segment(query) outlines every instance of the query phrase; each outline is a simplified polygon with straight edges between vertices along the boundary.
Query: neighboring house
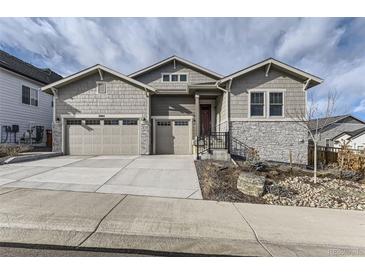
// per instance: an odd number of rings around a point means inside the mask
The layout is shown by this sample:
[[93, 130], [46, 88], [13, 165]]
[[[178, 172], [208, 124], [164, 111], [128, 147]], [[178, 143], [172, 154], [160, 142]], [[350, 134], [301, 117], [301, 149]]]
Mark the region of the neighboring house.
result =
[[[341, 140], [346, 140], [351, 137], [357, 137], [354, 139], [360, 138], [361, 130], [365, 128], [365, 122], [351, 115], [347, 114], [348, 115], [332, 116], [334, 117], [323, 118], [316, 120], [311, 120], [309, 123], [309, 127], [314, 133], [318, 129], [320, 133], [320, 139], [318, 143], [319, 146], [339, 147], [341, 144]], [[361, 144], [358, 142], [353, 142], [356, 146]]]
[[45, 130], [52, 128], [52, 96], [40, 91], [40, 87], [58, 80], [63, 77], [48, 69], [40, 69], [17, 58], [5, 52], [0, 50], [0, 131], [1, 143], [28, 143], [44, 145], [46, 137]]
[[342, 145], [346, 145], [349, 147], [353, 149], [362, 150], [365, 148], [365, 126], [357, 130], [352, 131], [344, 132], [333, 138], [334, 147], [338, 147], [339, 149]]
[[321, 83], [321, 79], [271, 58], [227, 76], [223, 76], [179, 57], [173, 56], [127, 76], [100, 65], [93, 66], [42, 88], [46, 92], [54, 95], [54, 102], [53, 149], [68, 154], [194, 154], [197, 136], [212, 136], [216, 132], [229, 132], [231, 143], [231, 153], [243, 155], [244, 151], [242, 147], [249, 146], [257, 149], [261, 159], [284, 162], [288, 162], [290, 153], [294, 163], [306, 164], [307, 158], [307, 133], [291, 116], [306, 109], [306, 90]]

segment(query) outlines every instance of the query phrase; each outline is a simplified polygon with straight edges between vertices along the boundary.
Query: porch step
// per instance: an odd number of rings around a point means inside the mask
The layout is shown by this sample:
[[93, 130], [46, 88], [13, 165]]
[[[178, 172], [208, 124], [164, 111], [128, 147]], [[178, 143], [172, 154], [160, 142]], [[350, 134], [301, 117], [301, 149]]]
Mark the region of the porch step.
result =
[[200, 156], [202, 160], [210, 160], [225, 161], [229, 161], [230, 159], [230, 154], [229, 154], [227, 149], [212, 149], [210, 154], [208, 151], [206, 151], [200, 155], [202, 156]]

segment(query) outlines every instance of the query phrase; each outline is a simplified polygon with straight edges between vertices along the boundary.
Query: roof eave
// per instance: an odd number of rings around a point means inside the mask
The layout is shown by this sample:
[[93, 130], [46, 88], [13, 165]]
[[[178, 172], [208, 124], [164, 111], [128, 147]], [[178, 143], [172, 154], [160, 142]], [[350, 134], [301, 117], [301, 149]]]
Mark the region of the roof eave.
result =
[[187, 65], [195, 68], [218, 79], [222, 78], [223, 76], [213, 71], [207, 69], [191, 62], [189, 61], [174, 55], [152, 65], [145, 68], [139, 70], [128, 75], [130, 77], [136, 77], [161, 66], [174, 60], [178, 61]]
[[140, 82], [134, 79], [120, 73], [104, 66], [98, 64], [91, 67], [85, 69], [78, 72], [53, 83], [45, 86], [41, 88], [41, 90], [46, 92], [51, 89], [54, 88], [59, 88], [59, 87], [78, 79], [78, 78], [91, 72], [100, 69], [114, 75], [131, 83], [153, 92], [156, 92], [156, 89], [150, 86]]
[[322, 83], [323, 81], [324, 80], [314, 75], [310, 74], [286, 64], [272, 58], [270, 58], [265, 60], [248, 67], [231, 74], [225, 77], [218, 81], [218, 84], [221, 84], [250, 72], [267, 65], [272, 64], [287, 70], [292, 73], [299, 75], [305, 78], [310, 80], [311, 84], [310, 83], [309, 87], [313, 87]]

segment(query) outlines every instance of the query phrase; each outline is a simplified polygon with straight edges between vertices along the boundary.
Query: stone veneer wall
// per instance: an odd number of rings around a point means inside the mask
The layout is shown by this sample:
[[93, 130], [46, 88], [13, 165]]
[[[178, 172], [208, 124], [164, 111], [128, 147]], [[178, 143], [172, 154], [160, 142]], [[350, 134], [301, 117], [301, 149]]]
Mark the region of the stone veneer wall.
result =
[[236, 139], [249, 146], [257, 149], [261, 160], [266, 160], [280, 162], [289, 162], [289, 157], [290, 149], [292, 152], [292, 162], [298, 164], [307, 164], [307, 151], [308, 147], [306, 130], [295, 122], [262, 121], [258, 122], [244, 121], [235, 121], [230, 123], [231, 127], [232, 147], [231, 153], [234, 154], [243, 156], [240, 147], [235, 144], [234, 140]]
[[141, 121], [140, 124], [140, 129], [141, 131], [140, 136], [141, 138], [140, 143], [141, 145], [140, 150], [140, 154], [145, 155], [151, 154], [150, 153], [150, 146], [151, 138], [150, 140], [151, 133], [151, 129], [150, 122], [146, 121]]
[[52, 151], [55, 152], [62, 152], [62, 125], [59, 121], [59, 123], [53, 123], [52, 126]]

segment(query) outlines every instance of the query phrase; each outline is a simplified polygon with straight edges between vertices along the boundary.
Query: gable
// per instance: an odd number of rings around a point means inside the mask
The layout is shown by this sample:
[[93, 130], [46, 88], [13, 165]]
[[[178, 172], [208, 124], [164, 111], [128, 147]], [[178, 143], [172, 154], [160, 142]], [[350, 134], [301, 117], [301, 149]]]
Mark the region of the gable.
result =
[[[151, 86], [157, 89], [186, 89], [187, 85], [203, 83], [216, 82], [217, 78], [207, 73], [202, 72], [197, 69], [182, 63], [178, 61], [171, 61], [163, 65], [152, 69], [140, 75], [134, 76], [133, 78], [138, 81]], [[188, 75], [188, 80], [186, 83], [180, 82], [162, 82], [162, 73], [182, 73]]]
[[57, 115], [73, 113], [74, 114], [125, 114], [147, 114], [147, 104], [148, 98], [146, 95], [146, 91], [110, 73], [104, 73], [103, 80], [107, 85], [107, 91], [104, 93], [98, 93], [96, 85], [100, 80], [100, 75], [96, 72], [63, 86], [58, 89], [58, 96], [56, 102], [56, 109]]
[[303, 90], [303, 84], [301, 80], [291, 75], [273, 68], [266, 77], [265, 68], [260, 68], [253, 71], [238, 76], [232, 80], [231, 89], [231, 112], [232, 118], [249, 118], [249, 91], [256, 90], [264, 91], [279, 90], [284, 92], [284, 112], [285, 114], [294, 116], [299, 113], [305, 111], [306, 98], [306, 94]]

